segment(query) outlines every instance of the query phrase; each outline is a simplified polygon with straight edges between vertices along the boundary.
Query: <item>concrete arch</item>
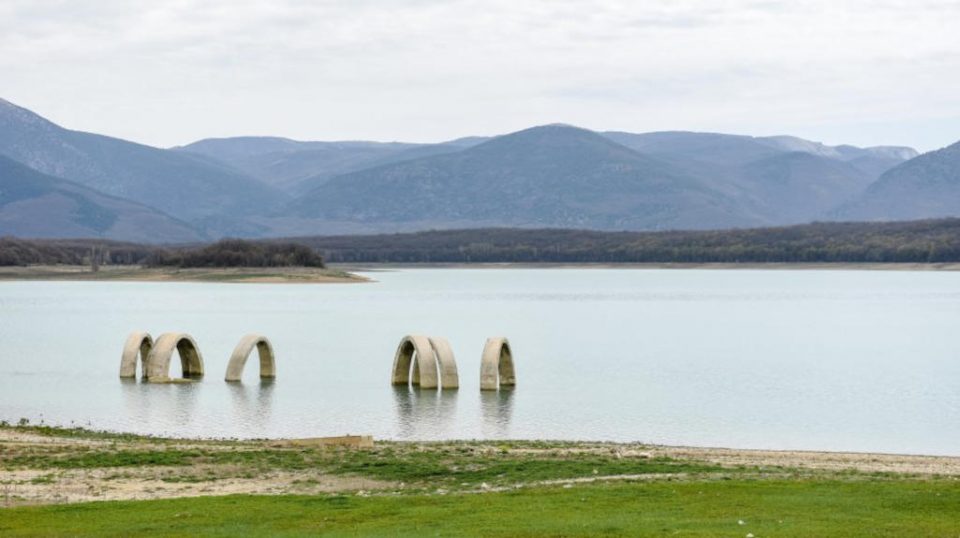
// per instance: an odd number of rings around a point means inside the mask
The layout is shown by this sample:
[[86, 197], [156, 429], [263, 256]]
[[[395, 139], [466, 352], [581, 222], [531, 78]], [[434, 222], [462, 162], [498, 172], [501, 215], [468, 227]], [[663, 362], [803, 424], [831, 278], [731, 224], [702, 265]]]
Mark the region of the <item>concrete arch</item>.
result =
[[151, 382], [170, 382], [169, 369], [172, 354], [176, 350], [180, 355], [183, 378], [201, 377], [204, 373], [203, 360], [199, 348], [193, 338], [185, 333], [164, 333], [157, 338], [147, 358], [147, 379]]
[[454, 355], [451, 347], [449, 343], [445, 338], [439, 337], [429, 337], [430, 344], [433, 349], [440, 371], [440, 385], [442, 389], [457, 389], [459, 385], [459, 381], [457, 367]]
[[[428, 337], [420, 335], [406, 335], [400, 342], [395, 354], [392, 373], [392, 384], [397, 385], [411, 384], [418, 385], [422, 388], [437, 388], [438, 382], [436, 353]], [[414, 372], [412, 378], [410, 373], [411, 367], [411, 361], [413, 361]]]
[[147, 377], [147, 359], [153, 347], [154, 343], [152, 337], [149, 333], [141, 331], [131, 332], [125, 343], [121, 359], [120, 374], [120, 378], [136, 378], [137, 359], [139, 355], [141, 366], [141, 377]]
[[271, 343], [266, 337], [256, 334], [248, 334], [243, 337], [234, 349], [228, 364], [225, 379], [229, 382], [237, 382], [241, 380], [243, 371], [248, 358], [255, 346], [258, 352], [261, 378], [276, 378], [275, 357]]
[[504, 337], [493, 337], [486, 340], [481, 360], [481, 371], [480, 378], [481, 390], [497, 390], [499, 386], [512, 386], [516, 384], [513, 356], [508, 339]]

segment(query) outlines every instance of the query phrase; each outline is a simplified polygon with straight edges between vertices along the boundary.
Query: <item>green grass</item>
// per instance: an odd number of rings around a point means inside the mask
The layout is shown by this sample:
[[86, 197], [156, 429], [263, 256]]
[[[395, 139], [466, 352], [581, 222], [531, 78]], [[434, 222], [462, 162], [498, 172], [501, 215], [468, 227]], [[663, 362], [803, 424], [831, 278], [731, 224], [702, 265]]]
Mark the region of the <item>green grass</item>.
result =
[[163, 441], [174, 441], [176, 440], [157, 437], [150, 437], [134, 434], [95, 430], [79, 427], [50, 426], [43, 424], [31, 424], [27, 418], [21, 418], [18, 424], [11, 424], [4, 420], [0, 420], [0, 429], [6, 429], [19, 432], [35, 434], [50, 437], [98, 440], [107, 440], [130, 441], [140, 440]]
[[391, 481], [424, 482], [453, 488], [465, 482], [475, 487], [482, 482], [493, 484], [513, 484], [519, 482], [611, 475], [703, 473], [721, 472], [727, 474], [745, 471], [692, 461], [684, 461], [667, 458], [617, 458], [600, 454], [554, 455], [532, 456], [524, 453], [484, 452], [465, 445], [462, 449], [398, 450], [389, 447], [366, 451], [346, 449], [290, 449], [234, 450], [193, 449], [115, 450], [99, 448], [64, 453], [50, 452], [19, 453], [6, 455], [0, 450], [0, 469], [82, 469], [157, 466], [233, 465], [261, 471], [276, 470], [293, 471], [313, 469], [336, 475], [353, 475]]
[[108, 467], [120, 467], [154, 465], [176, 466], [189, 465], [193, 459], [202, 455], [197, 451], [181, 451], [177, 450], [161, 451], [139, 451], [121, 450], [113, 452], [102, 452], [92, 451], [60, 457], [43, 455], [23, 455], [10, 458], [6, 463], [9, 468], [33, 468], [84, 469]]
[[362, 497], [344, 496], [212, 497], [156, 501], [112, 502], [0, 509], [0, 536], [48, 535], [99, 536], [161, 535], [166, 536], [308, 535], [355, 536], [719, 536], [870, 536], [960, 536], [960, 483], [953, 481], [906, 481], [855, 482], [812, 480], [772, 481], [735, 480], [707, 482], [616, 483], [547, 488], [528, 488], [504, 493]]
[[[960, 536], [960, 481], [957, 477], [919, 476], [851, 469], [825, 470], [771, 466], [723, 466], [694, 459], [659, 456], [650, 446], [534, 441], [412, 443], [382, 442], [370, 450], [275, 445], [266, 441], [189, 441], [36, 426], [0, 424], [0, 428], [50, 437], [50, 443], [0, 443], [0, 471], [9, 473], [0, 488], [0, 501], [10, 505], [32, 502], [18, 491], [25, 486], [54, 494], [42, 502], [58, 502], [61, 479], [86, 476], [91, 489], [110, 487], [97, 481], [137, 478], [172, 483], [203, 483], [203, 492], [215, 493], [219, 480], [260, 477], [285, 472], [288, 480], [307, 488], [321, 483], [325, 477], [361, 477], [378, 479], [377, 486], [359, 485], [347, 479], [338, 494], [298, 495], [311, 489], [279, 489], [289, 495], [211, 497], [0, 508], [0, 536], [256, 535], [407, 536], [748, 536]], [[638, 475], [643, 481], [612, 480], [563, 485], [566, 480], [615, 476]], [[354, 495], [357, 487], [373, 488], [370, 494]], [[39, 472], [26, 479], [17, 474], [28, 469]]]

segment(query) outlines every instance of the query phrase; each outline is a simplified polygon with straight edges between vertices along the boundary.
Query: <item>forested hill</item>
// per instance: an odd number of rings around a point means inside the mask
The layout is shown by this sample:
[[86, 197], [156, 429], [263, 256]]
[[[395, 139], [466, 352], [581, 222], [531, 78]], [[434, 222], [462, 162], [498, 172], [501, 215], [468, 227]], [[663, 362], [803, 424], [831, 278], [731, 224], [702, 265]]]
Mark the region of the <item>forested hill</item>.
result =
[[317, 248], [328, 263], [673, 263], [690, 263], [859, 262], [900, 262], [929, 263], [960, 262], [960, 219], [935, 220], [887, 223], [819, 223], [787, 227], [719, 231], [643, 232], [606, 232], [548, 229], [483, 229], [436, 231], [406, 234], [357, 236], [300, 237], [291, 240]]
[[313, 254], [293, 245], [304, 245], [322, 256], [323, 261], [335, 263], [762, 263], [792, 262], [807, 263], [886, 263], [960, 263], [960, 218], [904, 222], [878, 223], [819, 223], [787, 227], [720, 231], [634, 232], [606, 232], [554, 229], [470, 229], [399, 234], [302, 237], [251, 242], [222, 241], [204, 249], [196, 245], [189, 247], [164, 247], [97, 240], [28, 240], [0, 237], [0, 265], [49, 264], [87, 264], [91, 253], [97, 253], [104, 264], [142, 264], [181, 265], [195, 258], [210, 266], [211, 254], [237, 251], [229, 246], [243, 243], [246, 261], [239, 263], [231, 256], [211, 256], [236, 265], [312, 265]]

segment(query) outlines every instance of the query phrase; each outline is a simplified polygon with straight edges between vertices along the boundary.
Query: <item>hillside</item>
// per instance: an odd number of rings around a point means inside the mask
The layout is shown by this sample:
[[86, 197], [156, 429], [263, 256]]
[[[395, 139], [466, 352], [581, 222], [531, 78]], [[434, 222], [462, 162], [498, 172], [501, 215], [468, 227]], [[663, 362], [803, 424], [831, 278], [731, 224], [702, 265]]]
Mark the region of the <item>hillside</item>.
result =
[[0, 236], [68, 238], [73, 237], [108, 237], [112, 239], [143, 242], [167, 241], [172, 242], [197, 241], [203, 239], [203, 235], [187, 224], [146, 206], [98, 192], [75, 183], [48, 176], [0, 155]]
[[0, 99], [0, 154], [47, 174], [73, 181], [106, 194], [122, 197], [154, 208], [181, 219], [198, 222], [211, 216], [257, 214], [272, 208], [284, 198], [279, 192], [244, 174], [206, 158], [186, 153], [164, 150], [109, 137], [65, 129], [27, 110]]
[[607, 137], [638, 151], [668, 162], [690, 174], [709, 179], [715, 188], [724, 188], [742, 198], [746, 205], [762, 215], [767, 224], [780, 225], [834, 219], [837, 208], [856, 199], [885, 171], [917, 155], [914, 149], [903, 147], [878, 147], [830, 146], [790, 136], [758, 137], [712, 133], [672, 131], [640, 134], [617, 132], [602, 133]]
[[205, 139], [174, 149], [178, 151], [201, 155], [219, 161], [259, 179], [269, 185], [293, 194], [298, 194], [317, 187], [333, 177], [360, 170], [422, 157], [454, 152], [477, 143], [476, 139], [466, 139], [434, 144], [420, 144], [393, 142], [386, 143], [359, 141], [325, 142], [310, 141], [306, 142], [274, 137], [234, 137], [218, 139]]
[[[673, 165], [675, 171], [702, 179], [719, 192], [741, 199], [748, 212], [756, 212], [766, 224], [784, 224], [830, 217], [830, 211], [849, 200], [865, 187], [864, 181], [874, 179], [889, 168], [916, 154], [913, 149], [898, 147], [859, 148], [852, 146], [830, 146], [793, 137], [757, 137], [711, 133], [669, 131], [651, 133], [603, 132], [598, 134], [611, 141]], [[297, 197], [318, 188], [335, 177], [422, 158], [455, 153], [485, 142], [490, 138], [472, 137], [434, 144], [383, 143], [355, 141], [333, 142], [304, 142], [272, 137], [235, 137], [222, 139], [205, 139], [175, 149], [204, 156], [229, 165]], [[372, 221], [355, 219], [352, 223], [341, 221], [335, 223], [310, 220], [296, 222], [259, 219], [263, 227], [276, 229], [270, 234], [295, 233], [313, 227], [338, 230], [375, 231], [384, 227]], [[780, 158], [798, 164], [788, 171], [792, 185], [781, 192], [777, 189], [782, 172], [765, 185], [756, 173], [769, 165], [766, 160]], [[812, 157], [802, 163], [790, 154], [804, 154]], [[415, 223], [397, 223], [403, 229], [416, 228]], [[827, 191], [831, 180], [839, 189], [835, 192]], [[759, 192], [749, 192], [760, 179]], [[845, 181], [835, 181], [840, 172], [845, 176]], [[803, 201], [795, 203], [796, 196]]]
[[[434, 144], [391, 142], [304, 142], [274, 137], [242, 137], [202, 140], [169, 151], [99, 135], [64, 129], [27, 110], [0, 99], [0, 154], [45, 174], [144, 205], [181, 220], [208, 237], [279, 237], [293, 235], [388, 232], [483, 227], [547, 227], [613, 230], [716, 229], [781, 225], [836, 219], [881, 220], [960, 215], [954, 191], [937, 174], [951, 177], [942, 155], [905, 161], [916, 154], [911, 148], [832, 146], [788, 136], [764, 137], [676, 131], [648, 133], [596, 132], [565, 125], [542, 126], [492, 138], [470, 137]], [[49, 229], [30, 232], [69, 236], [84, 230], [72, 227], [56, 234], [54, 221], [73, 218], [56, 212], [59, 206], [47, 204]], [[161, 229], [151, 241], [178, 240], [179, 232], [166, 237]], [[89, 229], [111, 238], [112, 231]]]
[[303, 218], [373, 224], [387, 231], [396, 223], [423, 227], [461, 227], [481, 225], [570, 227], [608, 229], [639, 229], [747, 226], [764, 222], [734, 197], [711, 186], [709, 181], [689, 174], [668, 163], [641, 154], [585, 129], [553, 124], [501, 136], [460, 151], [393, 164], [337, 177], [313, 190], [291, 204], [288, 212]]
[[604, 230], [709, 229], [781, 225], [833, 219], [837, 208], [856, 199], [886, 166], [891, 166], [915, 152], [908, 148], [878, 148], [832, 147], [791, 137], [759, 138], [711, 133], [668, 132], [641, 134], [611, 132], [597, 133], [569, 126], [551, 125], [493, 138], [460, 150], [384, 165], [324, 180], [292, 203], [275, 235], [300, 234], [311, 227], [328, 232], [355, 233], [494, 226], [590, 228]]
[[217, 160], [260, 180], [268, 185], [290, 192], [295, 192], [304, 180], [315, 177], [326, 178], [364, 168], [375, 162], [416, 146], [416, 144], [363, 142], [304, 142], [274, 137], [234, 137], [217, 139], [206, 139], [173, 149], [179, 153], [200, 155]]
[[831, 146], [791, 136], [756, 137], [740, 135], [678, 131], [665, 131], [639, 134], [620, 132], [606, 132], [602, 134], [610, 139], [643, 153], [667, 159], [690, 160], [700, 163], [730, 167], [743, 165], [761, 159], [789, 153], [803, 153], [835, 161], [847, 162], [875, 178], [886, 170], [919, 154], [911, 148], [896, 146], [882, 146], [862, 148], [849, 145]]
[[861, 199], [843, 208], [840, 213], [843, 217], [867, 220], [901, 220], [917, 218], [928, 218], [960, 215], [960, 142], [945, 148], [924, 154], [888, 170], [869, 188]]
[[750, 198], [766, 216], [769, 223], [778, 224], [797, 224], [828, 216], [839, 206], [860, 196], [875, 178], [871, 174], [847, 162], [804, 152], [792, 152], [778, 154], [745, 164], [737, 169], [735, 182], [743, 189], [744, 196]]

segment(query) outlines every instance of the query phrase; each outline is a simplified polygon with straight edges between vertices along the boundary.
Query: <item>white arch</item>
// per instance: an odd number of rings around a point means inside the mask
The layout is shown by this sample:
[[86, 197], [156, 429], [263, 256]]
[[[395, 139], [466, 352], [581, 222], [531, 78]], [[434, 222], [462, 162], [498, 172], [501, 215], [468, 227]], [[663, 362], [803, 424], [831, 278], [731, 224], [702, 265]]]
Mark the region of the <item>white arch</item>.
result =
[[141, 377], [147, 377], [147, 358], [153, 347], [153, 339], [149, 333], [142, 331], [137, 331], [130, 333], [125, 343], [121, 359], [120, 372], [120, 378], [136, 378], [137, 358], [140, 357], [141, 368]]
[[276, 378], [275, 356], [269, 340], [264, 336], [256, 334], [248, 334], [243, 337], [234, 349], [228, 364], [225, 379], [229, 382], [237, 382], [241, 380], [244, 367], [254, 347], [258, 350], [261, 378]]
[[164, 333], [158, 337], [147, 359], [147, 377], [150, 382], [170, 382], [169, 367], [174, 350], [178, 351], [181, 361], [183, 378], [202, 377], [204, 372], [202, 356], [196, 343], [191, 336], [185, 333]]
[[498, 390], [498, 386], [512, 386], [516, 384], [514, 363], [512, 353], [508, 339], [504, 337], [493, 337], [486, 340], [481, 360], [481, 390]]

